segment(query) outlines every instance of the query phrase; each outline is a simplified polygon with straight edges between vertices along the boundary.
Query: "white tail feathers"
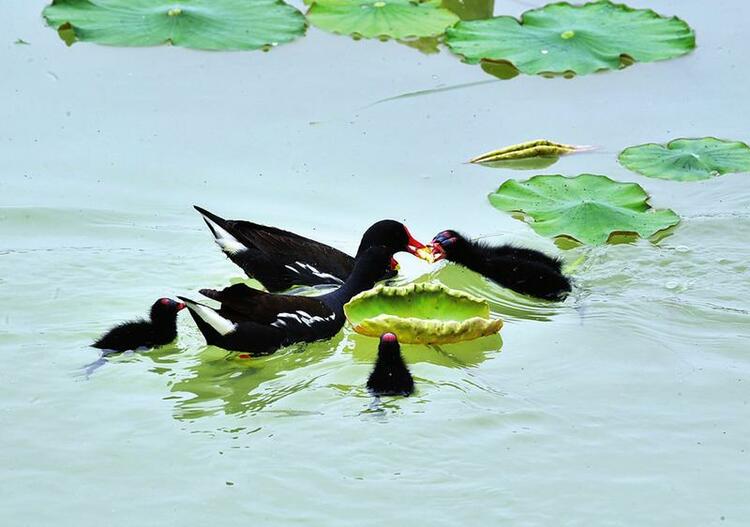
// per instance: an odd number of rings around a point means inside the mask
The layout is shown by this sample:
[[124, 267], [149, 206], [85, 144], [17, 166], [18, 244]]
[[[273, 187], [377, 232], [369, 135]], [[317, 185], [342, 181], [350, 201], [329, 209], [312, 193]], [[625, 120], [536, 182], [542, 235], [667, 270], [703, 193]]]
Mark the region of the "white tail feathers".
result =
[[215, 237], [215, 241], [220, 247], [222, 251], [230, 255], [233, 255], [246, 250], [246, 247], [241, 243], [231, 234], [206, 215], [202, 214], [204, 219], [209, 225]]
[[231, 321], [223, 317], [213, 309], [209, 307], [187, 299], [181, 298], [186, 304], [188, 308], [221, 335], [224, 336], [232, 332], [236, 329], [237, 325]]

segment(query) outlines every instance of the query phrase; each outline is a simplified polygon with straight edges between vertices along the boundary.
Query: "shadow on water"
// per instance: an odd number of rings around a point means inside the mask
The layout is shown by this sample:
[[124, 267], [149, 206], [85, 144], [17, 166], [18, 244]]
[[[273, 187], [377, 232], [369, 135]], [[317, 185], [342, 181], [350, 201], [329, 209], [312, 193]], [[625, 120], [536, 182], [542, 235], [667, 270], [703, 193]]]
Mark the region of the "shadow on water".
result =
[[[461, 343], [429, 346], [419, 345], [401, 344], [401, 352], [408, 365], [424, 363], [447, 368], [469, 368], [477, 366], [502, 349], [503, 341], [499, 334]], [[377, 355], [378, 339], [353, 333], [348, 336], [350, 343], [348, 348], [356, 362], [373, 364]]]
[[420, 282], [436, 281], [452, 289], [464, 291], [488, 301], [491, 311], [505, 320], [525, 320], [548, 321], [554, 316], [568, 309], [564, 304], [540, 300], [518, 294], [508, 289], [503, 288], [480, 275], [460, 266], [448, 263], [431, 272], [420, 277], [415, 281]]
[[[249, 358], [246, 354], [231, 352], [212, 346], [205, 347], [182, 368], [180, 378], [170, 385], [171, 396], [164, 397], [174, 401], [174, 417], [179, 420], [189, 420], [214, 415], [220, 412], [227, 415], [257, 412], [278, 401], [307, 387], [315, 381], [315, 376], [304, 376], [281, 386], [273, 381], [287, 376], [293, 371], [310, 366], [324, 360], [333, 354], [342, 337], [338, 336], [331, 341], [294, 346], [265, 357]], [[151, 371], [158, 374], [169, 374], [174, 371], [170, 366], [174, 363], [172, 356], [149, 355], [156, 365]], [[187, 362], [183, 356], [181, 363]]]
[[482, 167], [519, 170], [538, 170], [546, 168], [556, 163], [560, 158], [560, 156], [541, 156], [525, 159], [513, 159], [474, 163]]
[[[196, 355], [189, 355], [186, 351], [175, 346], [168, 346], [142, 354], [134, 354], [115, 359], [121, 361], [148, 359], [154, 363], [149, 371], [168, 378], [169, 394], [163, 398], [172, 402], [174, 419], [188, 421], [221, 414], [240, 416], [266, 410], [280, 400], [313, 387], [320, 377], [332, 374], [342, 376], [345, 382], [331, 385], [346, 394], [365, 394], [363, 377], [359, 366], [349, 371], [346, 364], [373, 364], [377, 354], [377, 340], [344, 330], [332, 340], [291, 347], [266, 357], [248, 358], [246, 354], [231, 352], [212, 346], [204, 346]], [[409, 365], [424, 363], [453, 370], [466, 370], [477, 366], [501, 350], [503, 343], [500, 334], [463, 343], [435, 346], [402, 345], [402, 354]], [[428, 385], [441, 382], [433, 379], [422, 379], [419, 384]]]

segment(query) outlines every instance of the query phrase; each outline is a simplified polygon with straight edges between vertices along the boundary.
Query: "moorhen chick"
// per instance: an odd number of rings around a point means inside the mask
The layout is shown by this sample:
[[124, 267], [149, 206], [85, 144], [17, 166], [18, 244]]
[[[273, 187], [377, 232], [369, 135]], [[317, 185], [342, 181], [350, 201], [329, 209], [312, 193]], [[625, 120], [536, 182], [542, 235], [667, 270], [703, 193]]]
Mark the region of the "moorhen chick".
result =
[[[226, 220], [198, 206], [193, 206], [201, 215], [215, 237], [215, 241], [230, 260], [241, 268], [251, 278], [256, 278], [269, 292], [280, 292], [297, 285], [343, 284], [353, 270], [355, 258], [335, 248], [288, 231], [243, 220]], [[430, 262], [431, 258], [429, 249], [413, 237], [402, 223], [392, 220], [381, 220], [369, 227], [362, 236], [357, 255], [373, 246], [384, 245], [394, 252], [406, 251]], [[384, 267], [382, 278], [389, 278], [395, 275], [396, 263], [394, 259], [390, 268]]]
[[184, 297], [177, 297], [185, 302], [198, 327], [209, 345], [215, 345], [228, 350], [246, 352], [252, 355], [263, 355], [272, 353], [281, 347], [298, 342], [309, 342], [334, 337], [343, 326], [345, 321], [343, 306], [355, 295], [374, 286], [392, 257], [392, 250], [383, 246], [375, 246], [367, 249], [358, 256], [353, 270], [343, 285], [334, 291], [323, 295], [308, 297], [270, 293], [252, 288], [244, 284], [236, 284], [222, 290], [202, 289], [200, 293], [221, 303], [221, 307], [217, 310]]
[[561, 268], [562, 262], [539, 251], [507, 245], [491, 245], [470, 240], [453, 230], [445, 230], [433, 238], [433, 256], [435, 261], [445, 258], [450, 261], [464, 266], [494, 281], [503, 286], [519, 293], [542, 299], [554, 301], [563, 300], [571, 290], [570, 280], [563, 274]]
[[374, 396], [387, 396], [398, 395], [409, 396], [414, 392], [414, 380], [402, 357], [398, 340], [394, 333], [384, 333], [380, 338], [376, 362], [367, 382], [367, 388]]
[[187, 306], [183, 303], [167, 298], [159, 298], [151, 307], [149, 321], [142, 319], [123, 323], [114, 327], [95, 342], [91, 346], [110, 352], [119, 352], [144, 348], [151, 348], [167, 344], [173, 341], [177, 335], [176, 318], [179, 311]]

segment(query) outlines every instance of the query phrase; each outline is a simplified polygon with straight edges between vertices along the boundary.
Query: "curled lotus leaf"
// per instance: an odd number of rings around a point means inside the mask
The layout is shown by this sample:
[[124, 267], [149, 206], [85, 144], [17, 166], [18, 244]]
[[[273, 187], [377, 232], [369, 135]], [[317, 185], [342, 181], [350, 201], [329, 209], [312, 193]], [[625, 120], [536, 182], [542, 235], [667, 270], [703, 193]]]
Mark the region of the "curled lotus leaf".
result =
[[524, 169], [543, 168], [552, 164], [558, 160], [560, 156], [592, 149], [588, 146], [577, 146], [558, 143], [547, 140], [535, 140], [506, 147], [479, 155], [469, 160], [470, 163], [487, 165], [499, 168], [517, 168]]
[[695, 35], [687, 23], [675, 17], [666, 18], [648, 9], [635, 9], [603, 0], [579, 5], [572, 5], [566, 2], [554, 3], [524, 12], [519, 20], [510, 16], [501, 16], [485, 20], [462, 21], [446, 31], [446, 42], [453, 52], [464, 57], [466, 62], [476, 64], [484, 60], [509, 62], [524, 74], [589, 74], [600, 70], [619, 69], [634, 62], [647, 62], [667, 59], [683, 55], [695, 48]]
[[279, 0], [54, 0], [42, 13], [50, 26], [56, 29], [68, 45], [77, 40], [117, 46], [150, 46], [166, 44], [205, 50], [251, 50], [271, 47], [294, 40], [305, 34], [306, 22], [301, 12]]
[[645, 144], [626, 148], [619, 156], [620, 163], [628, 169], [648, 177], [680, 181], [692, 181], [703, 180], [729, 173], [750, 172], [750, 147], [745, 143], [708, 137], [697, 139], [677, 139], [665, 144]]
[[621, 183], [602, 175], [582, 174], [575, 177], [564, 177], [560, 175], [539, 175], [524, 181], [509, 180], [503, 183], [496, 192], [489, 195], [489, 200], [494, 207], [510, 213], [521, 213], [537, 233], [544, 236], [569, 238], [585, 244], [598, 245], [607, 243], [613, 235], [628, 234], [649, 238], [679, 223], [679, 216], [669, 209], [659, 210], [652, 209], [648, 203], [648, 195], [640, 185], [633, 183]]
[[498, 333], [502, 326], [502, 320], [490, 319], [490, 308], [487, 302], [470, 294], [449, 289], [441, 285], [432, 283], [416, 283], [399, 287], [380, 286], [355, 296], [344, 308], [347, 318], [357, 333], [378, 338], [383, 332], [394, 332], [401, 342], [408, 344], [439, 344], [460, 342]]
[[327, 31], [344, 35], [353, 35], [368, 38], [388, 37], [402, 39], [439, 36], [459, 20], [458, 16], [446, 9], [440, 8], [440, 0], [430, 0], [419, 2], [408, 0], [315, 0], [307, 15], [308, 20], [315, 26]]

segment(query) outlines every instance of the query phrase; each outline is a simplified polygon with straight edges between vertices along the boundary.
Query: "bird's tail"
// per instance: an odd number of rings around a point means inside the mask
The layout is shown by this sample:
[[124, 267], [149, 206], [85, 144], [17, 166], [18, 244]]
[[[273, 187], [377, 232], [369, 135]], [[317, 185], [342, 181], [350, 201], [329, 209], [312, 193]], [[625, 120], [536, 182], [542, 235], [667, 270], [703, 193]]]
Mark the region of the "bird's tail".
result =
[[234, 255], [247, 249], [232, 233], [232, 228], [226, 220], [194, 204], [194, 207], [202, 216], [215, 238], [215, 241], [227, 255]]
[[236, 324], [220, 315], [217, 311], [210, 307], [182, 296], [178, 296], [186, 305], [191, 315], [199, 329], [205, 338], [208, 344], [214, 344], [222, 337], [232, 332], [236, 329]]

